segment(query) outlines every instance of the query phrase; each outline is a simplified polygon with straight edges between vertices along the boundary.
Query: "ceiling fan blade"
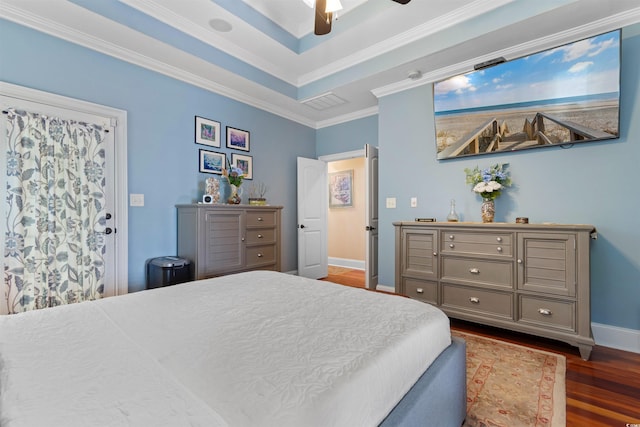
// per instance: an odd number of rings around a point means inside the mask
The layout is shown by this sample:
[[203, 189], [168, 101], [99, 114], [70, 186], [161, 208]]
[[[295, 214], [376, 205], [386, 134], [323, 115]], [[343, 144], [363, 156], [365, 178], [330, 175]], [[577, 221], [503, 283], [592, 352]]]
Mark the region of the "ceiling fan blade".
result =
[[316, 0], [315, 9], [315, 18], [314, 33], [317, 35], [323, 35], [327, 34], [331, 31], [332, 17], [332, 13], [325, 13], [326, 5], [326, 0]]
[[392, 0], [398, 3], [403, 4], [403, 5], [408, 3], [412, 0]]

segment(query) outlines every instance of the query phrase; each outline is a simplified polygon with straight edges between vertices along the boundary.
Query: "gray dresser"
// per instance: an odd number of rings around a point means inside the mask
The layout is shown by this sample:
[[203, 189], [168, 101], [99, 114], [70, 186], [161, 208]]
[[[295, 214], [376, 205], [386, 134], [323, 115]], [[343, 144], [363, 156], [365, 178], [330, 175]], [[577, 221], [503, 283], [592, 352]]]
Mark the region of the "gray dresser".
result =
[[177, 228], [177, 255], [192, 261], [195, 280], [255, 269], [281, 271], [281, 206], [220, 205], [206, 204], [190, 204], [188, 205], [177, 205], [178, 221]]
[[449, 223], [395, 222], [396, 248], [395, 285], [397, 293], [437, 306], [452, 317], [563, 341], [578, 347], [582, 358], [588, 360], [594, 342], [591, 330], [590, 305], [590, 240], [596, 236], [594, 227], [589, 225], [560, 225], [489, 223]]

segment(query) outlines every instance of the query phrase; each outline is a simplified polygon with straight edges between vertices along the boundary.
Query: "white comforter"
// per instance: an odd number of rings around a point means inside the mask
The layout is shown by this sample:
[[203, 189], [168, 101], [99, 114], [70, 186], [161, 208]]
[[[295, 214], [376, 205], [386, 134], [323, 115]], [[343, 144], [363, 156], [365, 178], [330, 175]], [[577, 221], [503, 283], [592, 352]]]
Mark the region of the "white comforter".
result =
[[279, 426], [374, 426], [380, 423], [440, 352], [450, 344], [449, 320], [439, 309], [416, 301], [278, 273], [260, 271], [200, 281], [86, 303], [0, 317], [0, 423], [3, 427], [180, 426]]

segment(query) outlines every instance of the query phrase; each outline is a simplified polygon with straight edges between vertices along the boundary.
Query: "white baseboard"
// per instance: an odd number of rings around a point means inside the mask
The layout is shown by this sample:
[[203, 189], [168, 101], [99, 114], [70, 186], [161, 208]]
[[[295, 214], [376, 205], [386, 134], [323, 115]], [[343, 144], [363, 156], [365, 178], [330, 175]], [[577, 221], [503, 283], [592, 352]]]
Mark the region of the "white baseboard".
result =
[[640, 330], [630, 329], [596, 323], [592, 323], [592, 330], [596, 344], [597, 345], [613, 348], [636, 353], [640, 353]]
[[395, 293], [395, 288], [396, 287], [392, 286], [385, 285], [378, 283], [376, 287], [376, 290], [392, 293]]
[[361, 270], [365, 270], [365, 261], [349, 259], [338, 258], [332, 257], [328, 257], [328, 264], [330, 265]]

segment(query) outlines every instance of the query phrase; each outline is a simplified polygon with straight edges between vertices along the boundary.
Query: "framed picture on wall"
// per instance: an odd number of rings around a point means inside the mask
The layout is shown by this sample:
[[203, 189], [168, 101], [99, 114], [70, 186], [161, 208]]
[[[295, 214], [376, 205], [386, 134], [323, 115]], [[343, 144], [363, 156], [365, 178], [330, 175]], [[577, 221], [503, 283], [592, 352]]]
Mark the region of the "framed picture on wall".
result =
[[199, 144], [215, 147], [220, 147], [220, 131], [221, 125], [219, 122], [197, 116], [195, 116], [195, 142]]
[[230, 148], [245, 151], [250, 151], [250, 132], [243, 130], [227, 126], [226, 128], [227, 132], [226, 144], [227, 148]]
[[345, 170], [347, 171], [334, 172], [329, 174], [329, 208], [353, 207], [353, 170]]
[[243, 155], [233, 153], [231, 159], [232, 165], [242, 170], [243, 172], [244, 178], [249, 180], [253, 179], [253, 170], [252, 157], [248, 155]]
[[217, 174], [222, 175], [224, 169], [226, 164], [226, 154], [201, 149], [199, 152], [199, 171], [203, 173]]

